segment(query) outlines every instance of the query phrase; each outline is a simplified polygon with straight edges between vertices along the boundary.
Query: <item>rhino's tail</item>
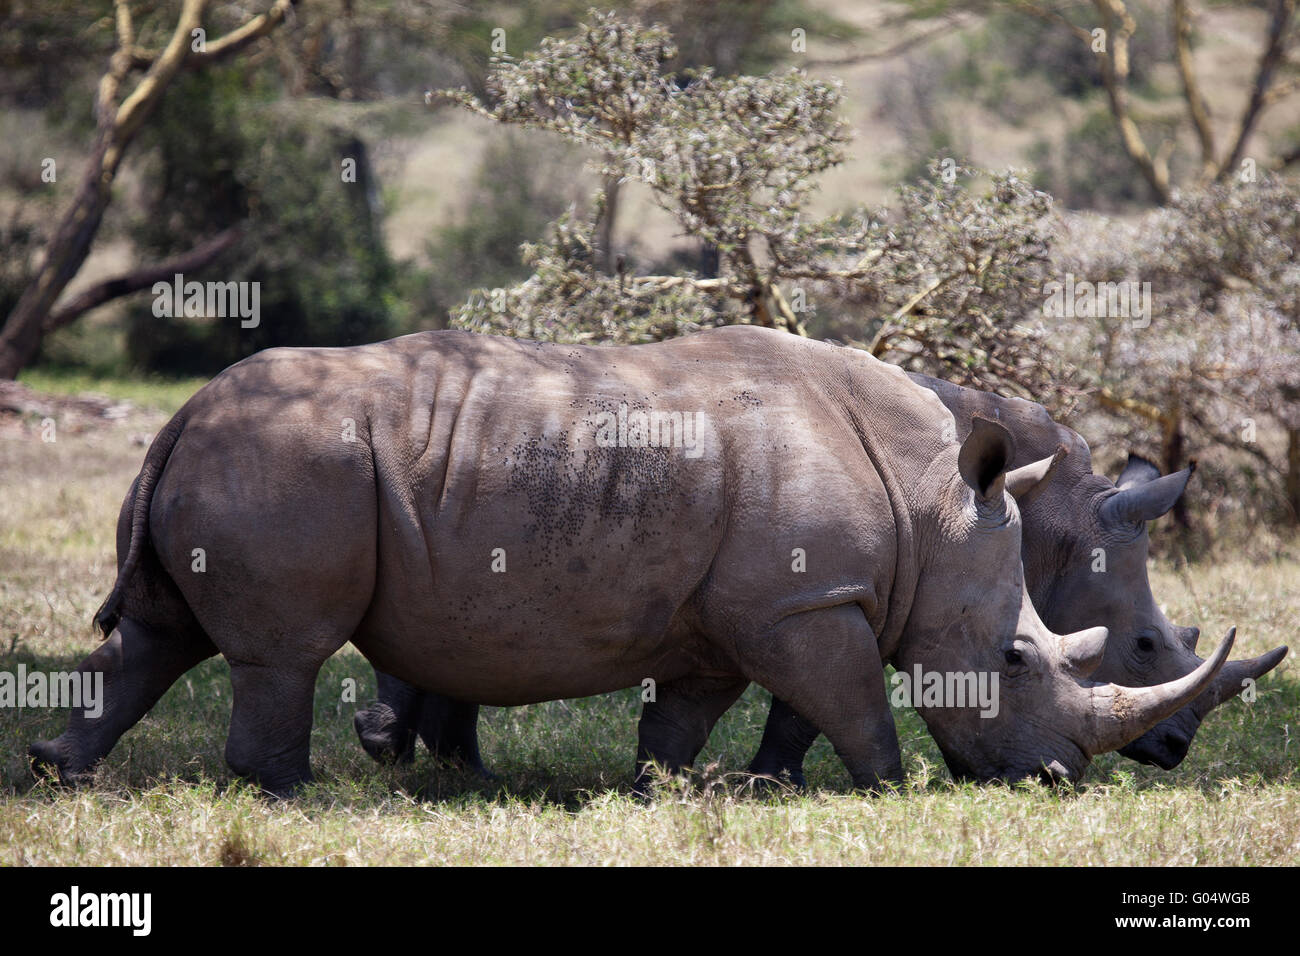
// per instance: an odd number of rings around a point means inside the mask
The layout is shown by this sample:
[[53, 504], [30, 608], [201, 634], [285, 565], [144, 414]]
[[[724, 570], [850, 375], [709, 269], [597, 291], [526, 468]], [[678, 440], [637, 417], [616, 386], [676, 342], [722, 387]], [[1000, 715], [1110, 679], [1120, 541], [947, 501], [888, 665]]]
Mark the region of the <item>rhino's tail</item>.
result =
[[148, 534], [149, 513], [156, 484], [181, 433], [183, 423], [179, 413], [158, 434], [147, 453], [136, 484], [132, 509], [128, 549], [111, 591], [94, 615], [93, 620], [105, 637], [110, 635], [121, 619], [121, 606], [126, 586], [136, 569]]

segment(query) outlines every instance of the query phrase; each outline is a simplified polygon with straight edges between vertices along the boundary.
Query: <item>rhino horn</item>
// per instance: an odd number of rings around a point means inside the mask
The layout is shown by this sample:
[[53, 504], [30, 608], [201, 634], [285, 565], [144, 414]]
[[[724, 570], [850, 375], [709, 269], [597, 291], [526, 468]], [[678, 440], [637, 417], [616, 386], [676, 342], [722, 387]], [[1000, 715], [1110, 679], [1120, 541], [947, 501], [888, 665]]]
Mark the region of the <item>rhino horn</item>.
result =
[[1091, 756], [1121, 748], [1189, 703], [1210, 688], [1227, 659], [1235, 639], [1235, 627], [1230, 629], [1212, 656], [1195, 670], [1179, 679], [1155, 686], [1135, 688], [1111, 684], [1096, 685], [1091, 688], [1091, 720], [1079, 744]]
[[1169, 475], [1140, 482], [1123, 487], [1104, 501], [1101, 507], [1101, 518], [1111, 524], [1138, 524], [1153, 520], [1167, 513], [1182, 495], [1196, 467], [1194, 460], [1189, 467]]
[[1106, 647], [1108, 632], [1107, 627], [1094, 627], [1062, 636], [1061, 641], [1063, 655], [1068, 670], [1076, 677], [1087, 678], [1095, 671], [1102, 661]]
[[1033, 491], [1045, 487], [1055, 471], [1057, 465], [1068, 455], [1068, 450], [1063, 444], [1058, 446], [1053, 455], [1013, 470], [1007, 473], [1005, 479], [1006, 490], [1020, 501], [1027, 501]]
[[1116, 487], [1123, 490], [1153, 481], [1160, 477], [1160, 469], [1148, 459], [1134, 453], [1130, 453], [1123, 471], [1115, 482]]
[[1194, 707], [1198, 717], [1202, 719], [1215, 707], [1241, 693], [1245, 687], [1247, 681], [1254, 681], [1277, 666], [1289, 651], [1288, 646], [1282, 646], [1252, 659], [1229, 661], [1224, 666], [1208, 691], [1196, 699]]
[[961, 477], [974, 492], [981, 503], [1001, 503], [1003, 494], [1007, 467], [1015, 456], [1015, 442], [1010, 432], [1002, 425], [990, 419], [974, 415], [970, 433], [962, 443], [958, 458], [958, 469]]

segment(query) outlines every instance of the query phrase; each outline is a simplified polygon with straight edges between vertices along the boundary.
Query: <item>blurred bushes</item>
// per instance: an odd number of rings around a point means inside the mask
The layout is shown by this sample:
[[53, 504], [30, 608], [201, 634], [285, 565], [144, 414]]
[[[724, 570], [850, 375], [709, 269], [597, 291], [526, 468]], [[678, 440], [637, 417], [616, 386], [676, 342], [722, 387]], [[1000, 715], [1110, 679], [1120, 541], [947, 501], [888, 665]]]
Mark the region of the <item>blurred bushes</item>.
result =
[[[139, 369], [184, 374], [210, 374], [260, 349], [284, 345], [349, 345], [391, 336], [400, 321], [396, 286], [399, 272], [384, 247], [379, 193], [364, 141], [350, 131], [315, 122], [311, 114], [278, 102], [237, 69], [182, 76], [168, 95], [141, 145], [148, 151], [141, 215], [132, 232], [147, 262], [192, 248], [198, 239], [245, 222], [247, 231], [238, 248], [194, 280], [260, 282], [260, 325], [245, 330], [237, 317], [201, 320], [155, 317], [152, 297], [142, 297], [130, 310], [126, 340], [129, 357]], [[344, 181], [345, 162], [355, 168], [355, 181]]]

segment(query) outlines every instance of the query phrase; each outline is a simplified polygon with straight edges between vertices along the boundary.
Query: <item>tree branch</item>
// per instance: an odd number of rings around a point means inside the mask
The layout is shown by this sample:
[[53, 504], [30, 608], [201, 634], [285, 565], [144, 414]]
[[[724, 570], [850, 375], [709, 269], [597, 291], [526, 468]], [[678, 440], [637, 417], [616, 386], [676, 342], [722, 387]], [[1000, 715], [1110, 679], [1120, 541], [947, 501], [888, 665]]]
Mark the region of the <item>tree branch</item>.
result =
[[43, 332], [47, 334], [72, 322], [86, 312], [114, 299], [151, 286], [160, 281], [169, 280], [177, 273], [196, 272], [208, 265], [241, 239], [244, 231], [238, 225], [222, 232], [189, 250], [155, 264], [131, 271], [95, 284], [49, 312], [43, 326]]
[[1219, 168], [1216, 179], [1221, 182], [1239, 165], [1245, 146], [1266, 103], [1274, 72], [1283, 59], [1286, 51], [1286, 39], [1290, 22], [1294, 14], [1297, 0], [1275, 0], [1264, 48], [1260, 59], [1249, 100], [1242, 115], [1232, 149]]
[[[219, 39], [206, 43], [202, 51], [191, 50], [185, 60], [184, 68], [188, 70], [199, 70], [234, 55], [268, 34], [286, 19], [299, 0], [277, 0], [271, 8]], [[150, 69], [166, 51], [162, 53], [134, 48], [126, 45], [132, 69]]]
[[1173, 0], [1171, 24], [1176, 54], [1176, 61], [1190, 115], [1200, 143], [1202, 158], [1202, 177], [1206, 180], [1212, 179], [1218, 170], [1215, 158], [1217, 151], [1208, 106], [1200, 89], [1194, 66], [1190, 43], [1192, 25], [1186, 0]]

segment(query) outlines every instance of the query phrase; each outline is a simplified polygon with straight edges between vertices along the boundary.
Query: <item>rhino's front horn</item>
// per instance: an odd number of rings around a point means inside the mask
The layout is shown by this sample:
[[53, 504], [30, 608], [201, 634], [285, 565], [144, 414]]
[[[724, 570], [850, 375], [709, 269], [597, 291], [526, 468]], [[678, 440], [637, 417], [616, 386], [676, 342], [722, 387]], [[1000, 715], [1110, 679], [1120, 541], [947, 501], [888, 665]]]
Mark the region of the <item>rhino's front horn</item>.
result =
[[1226, 661], [1235, 639], [1235, 627], [1230, 629], [1212, 656], [1192, 672], [1174, 681], [1150, 687], [1133, 688], [1112, 684], [1094, 686], [1090, 689], [1091, 705], [1089, 720], [1079, 744], [1092, 756], [1123, 747], [1209, 689]]
[[1250, 681], [1255, 681], [1278, 665], [1288, 652], [1288, 646], [1282, 646], [1252, 659], [1230, 661], [1226, 663], [1208, 691], [1196, 699], [1192, 707], [1199, 719], [1203, 719], [1214, 708], [1242, 692]]
[[1110, 524], [1138, 524], [1154, 520], [1168, 512], [1182, 495], [1196, 467], [1194, 461], [1189, 467], [1169, 475], [1123, 488], [1105, 500], [1101, 506], [1101, 518]]

